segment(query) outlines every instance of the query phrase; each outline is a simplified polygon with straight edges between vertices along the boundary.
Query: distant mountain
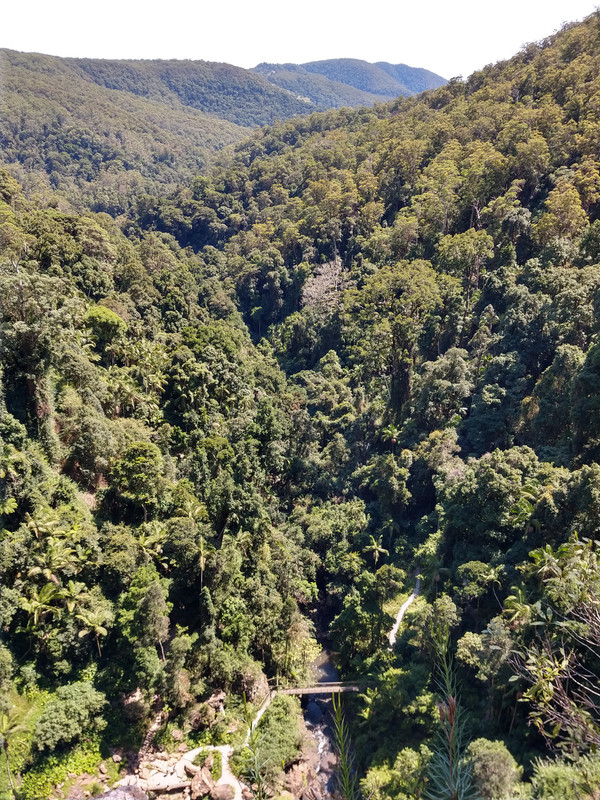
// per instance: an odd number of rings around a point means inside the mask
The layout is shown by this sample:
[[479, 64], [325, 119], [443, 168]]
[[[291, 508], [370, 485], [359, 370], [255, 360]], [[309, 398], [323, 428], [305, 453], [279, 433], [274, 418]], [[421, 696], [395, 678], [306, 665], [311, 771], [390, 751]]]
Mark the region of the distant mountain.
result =
[[77, 69], [95, 83], [106, 88], [130, 93], [172, 105], [181, 105], [220, 117], [241, 126], [254, 127], [267, 124], [312, 110], [309, 103], [298, 99], [291, 93], [276, 86], [257, 73], [225, 63], [185, 60], [113, 60], [91, 59], [61, 59], [67, 64]]
[[385, 62], [378, 62], [374, 65], [385, 72], [400, 84], [406, 86], [412, 94], [417, 94], [423, 91], [434, 89], [446, 84], [447, 80], [436, 74], [426, 69], [410, 67], [404, 64], [392, 64]]
[[312, 101], [318, 108], [369, 105], [401, 96], [410, 96], [425, 90], [438, 88], [447, 82], [444, 78], [430, 71], [401, 64], [390, 64], [384, 61], [373, 64], [362, 60], [345, 58], [310, 62], [303, 64], [260, 64], [253, 69], [275, 85], [293, 92], [299, 98]]
[[404, 83], [375, 64], [348, 59], [300, 65], [262, 65], [251, 71], [227, 64], [185, 60], [113, 60], [65, 58], [0, 49], [2, 88], [0, 99], [0, 163], [6, 164], [29, 192], [52, 188], [77, 207], [118, 214], [126, 210], [132, 197], [145, 193], [160, 194], [197, 174], [216, 150], [243, 139], [252, 128], [310, 112], [345, 106], [362, 106], [413, 92], [408, 77], [418, 72], [419, 88], [427, 82], [421, 75], [431, 76], [429, 86], [445, 82], [439, 76], [400, 65], [387, 65], [403, 77]]
[[292, 92], [295, 96], [319, 110], [346, 106], [355, 107], [363, 105], [370, 106], [383, 99], [373, 93], [362, 90], [343, 82], [334, 80], [318, 73], [313, 73], [306, 69], [305, 65], [260, 63], [253, 71], [263, 76], [274, 85]]
[[75, 60], [0, 50], [0, 73], [2, 77], [2, 91], [0, 95], [0, 162], [6, 164], [29, 191], [56, 190], [75, 205], [116, 214], [126, 209], [127, 197], [137, 193], [163, 191], [198, 173], [215, 150], [240, 140], [248, 134], [247, 128], [182, 104], [173, 94], [145, 91], [141, 80], [136, 91], [118, 91], [96, 82]]

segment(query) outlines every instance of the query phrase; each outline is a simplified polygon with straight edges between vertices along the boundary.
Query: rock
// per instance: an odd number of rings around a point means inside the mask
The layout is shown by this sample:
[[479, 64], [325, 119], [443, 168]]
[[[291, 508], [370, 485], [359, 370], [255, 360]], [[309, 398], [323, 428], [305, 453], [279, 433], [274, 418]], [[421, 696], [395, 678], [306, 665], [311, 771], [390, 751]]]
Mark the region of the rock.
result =
[[182, 780], [186, 780], [187, 776], [185, 765], [184, 761], [180, 761], [175, 764], [174, 770], [176, 775]]
[[188, 748], [188, 745], [184, 742], [183, 742], [178, 746], [177, 750], [178, 752], [183, 753], [187, 752]]
[[101, 775], [105, 776], [107, 773], [107, 769], [106, 765], [103, 761], [98, 767], [98, 771]]
[[211, 751], [206, 757], [203, 766], [210, 770], [212, 769], [214, 762], [214, 755]]
[[171, 732], [171, 735], [174, 741], [181, 742], [182, 742], [184, 738], [184, 734], [181, 730], [177, 729], [173, 729]]
[[188, 776], [192, 777], [200, 771], [200, 767], [186, 760], [184, 762], [184, 769]]
[[149, 792], [159, 793], [166, 792], [181, 791], [189, 785], [189, 781], [183, 781], [175, 776], [161, 774], [151, 779], [147, 784], [147, 788]]
[[242, 796], [243, 800], [254, 800], [254, 795], [250, 789], [246, 787], [242, 787]]
[[225, 712], [224, 704], [225, 704], [226, 695], [224, 691], [219, 692], [214, 692], [211, 696], [206, 702], [208, 706], [212, 707], [217, 712], [224, 714]]
[[227, 784], [223, 784], [219, 785], [216, 785], [211, 789], [210, 794], [211, 800], [234, 800], [235, 794], [235, 790], [231, 785]]
[[122, 787], [115, 789], [113, 789], [99, 796], [96, 800], [148, 800], [148, 795], [137, 787], [132, 786], [130, 787]]
[[191, 787], [191, 796], [192, 800], [198, 800], [211, 792], [212, 789], [215, 785], [209, 770], [203, 767], [192, 778]]
[[122, 757], [120, 754], [116, 753], [112, 755], [112, 758], [113, 762], [118, 763], [122, 761]]

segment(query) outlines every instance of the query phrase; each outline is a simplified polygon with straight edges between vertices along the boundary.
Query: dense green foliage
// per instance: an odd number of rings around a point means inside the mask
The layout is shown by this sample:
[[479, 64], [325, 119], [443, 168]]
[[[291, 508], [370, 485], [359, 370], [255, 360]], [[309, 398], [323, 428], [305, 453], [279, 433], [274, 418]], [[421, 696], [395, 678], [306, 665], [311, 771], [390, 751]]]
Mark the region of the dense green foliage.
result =
[[[506, 62], [426, 94], [369, 110], [326, 112], [258, 131], [208, 175], [195, 178], [171, 194], [143, 195], [118, 223], [106, 214], [71, 214], [26, 196], [6, 172], [0, 181], [0, 320], [1, 398], [0, 679], [15, 692], [44, 687], [49, 706], [91, 674], [86, 707], [95, 729], [112, 713], [126, 721], [101, 733], [109, 743], [145, 728], [155, 696], [189, 735], [220, 741], [229, 732], [208, 701], [213, 690], [225, 690], [233, 717], [237, 698], [262, 699], [265, 677], [292, 683], [305, 680], [316, 649], [314, 619], [327, 628], [342, 675], [371, 678], [348, 716], [363, 793], [382, 800], [441, 796], [440, 774], [453, 774], [464, 797], [528, 791], [541, 800], [556, 795], [592, 798], [597, 787], [600, 716], [597, 698], [600, 584], [597, 535], [600, 524], [600, 343], [600, 168], [595, 98], [600, 88], [600, 18], [597, 14]], [[272, 710], [273, 750], [289, 765], [297, 734], [290, 704]], [[421, 597], [410, 607], [393, 650], [386, 645], [395, 601], [421, 575]], [[87, 723], [65, 711], [63, 736], [38, 721], [40, 744], [54, 737], [60, 756]], [[245, 763], [257, 782], [276, 780], [254, 741]], [[18, 768], [38, 769], [40, 757], [32, 746]]]
[[2, 77], [2, 91], [0, 95], [0, 158], [29, 190], [50, 198], [50, 190], [54, 190], [80, 210], [87, 207], [117, 215], [129, 207], [130, 196], [141, 191], [165, 191], [196, 174], [214, 151], [241, 139], [248, 132], [239, 126], [185, 105], [173, 97], [122, 91], [92, 81], [89, 75], [72, 60], [0, 49], [0, 73]]
[[[198, 61], [73, 59], [0, 50], [0, 74], [3, 82], [0, 100], [0, 159], [29, 191], [48, 195], [51, 189], [78, 210], [106, 211], [114, 216], [129, 210], [132, 198], [142, 193], [166, 193], [197, 175], [216, 151], [243, 138], [251, 128], [311, 111], [343, 106], [371, 105], [376, 101], [412, 92], [382, 72], [390, 84], [385, 98], [330, 79], [292, 64], [293, 79], [280, 79], [270, 70], [247, 70], [227, 64]], [[444, 81], [431, 84], [426, 70], [414, 70], [417, 91]], [[301, 75], [311, 83], [311, 88], [302, 84]], [[379, 70], [365, 63], [365, 69]]]

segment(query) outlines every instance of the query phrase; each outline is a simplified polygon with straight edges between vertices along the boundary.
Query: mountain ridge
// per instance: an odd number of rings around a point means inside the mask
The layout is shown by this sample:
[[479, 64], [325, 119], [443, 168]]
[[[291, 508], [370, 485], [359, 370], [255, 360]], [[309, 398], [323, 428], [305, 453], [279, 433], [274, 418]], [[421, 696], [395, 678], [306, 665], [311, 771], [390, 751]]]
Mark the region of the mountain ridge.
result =
[[411, 67], [405, 64], [393, 64], [386, 62], [371, 63], [360, 59], [347, 58], [312, 61], [300, 64], [288, 63], [281, 64], [264, 62], [254, 67], [253, 71], [258, 72], [276, 85], [296, 91], [301, 91], [318, 106], [327, 101], [328, 94], [339, 92], [341, 97], [348, 96], [350, 106], [367, 105], [394, 99], [401, 95], [407, 97], [425, 90], [438, 88], [446, 83], [446, 79], [426, 69]]
[[[78, 208], [88, 207], [115, 215], [125, 211], [132, 194], [164, 192], [199, 173], [214, 153], [245, 138], [251, 128], [334, 107], [371, 105], [386, 98], [303, 70], [296, 72], [296, 81], [277, 83], [265, 75], [221, 62], [164, 59], [126, 60], [68, 58], [0, 49], [3, 89], [0, 99], [0, 162], [7, 164], [28, 191], [58, 190]], [[312, 81], [310, 92], [306, 86], [307, 76]]]

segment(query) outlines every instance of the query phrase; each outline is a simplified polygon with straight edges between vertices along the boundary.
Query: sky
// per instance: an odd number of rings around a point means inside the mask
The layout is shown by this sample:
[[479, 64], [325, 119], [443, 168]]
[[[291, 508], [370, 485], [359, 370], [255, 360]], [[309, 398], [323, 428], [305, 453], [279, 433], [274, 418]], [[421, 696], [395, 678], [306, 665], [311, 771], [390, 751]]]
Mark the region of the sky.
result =
[[600, 0], [436, 0], [375, 0], [353, 5], [347, 0], [304, 0], [287, 4], [278, 0], [108, 0], [23, 0], [4, 4], [0, 21], [0, 47], [63, 56], [114, 58], [182, 58], [222, 61], [248, 68], [264, 61], [301, 63], [314, 60], [348, 57], [425, 67], [447, 78], [467, 75], [484, 65], [513, 56], [524, 44], [545, 38], [566, 22], [582, 19], [595, 10]]

